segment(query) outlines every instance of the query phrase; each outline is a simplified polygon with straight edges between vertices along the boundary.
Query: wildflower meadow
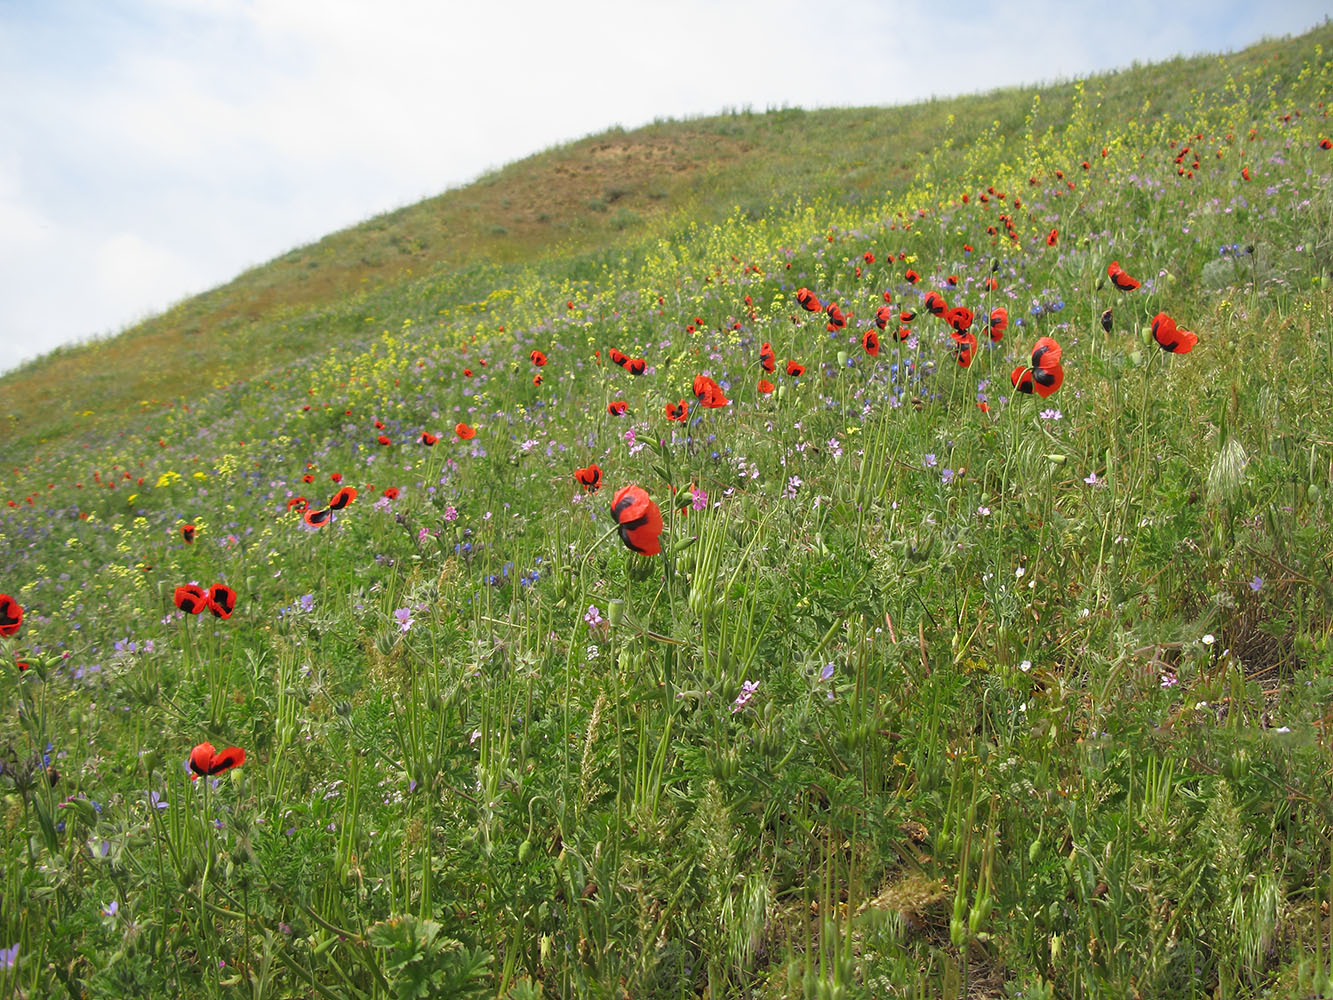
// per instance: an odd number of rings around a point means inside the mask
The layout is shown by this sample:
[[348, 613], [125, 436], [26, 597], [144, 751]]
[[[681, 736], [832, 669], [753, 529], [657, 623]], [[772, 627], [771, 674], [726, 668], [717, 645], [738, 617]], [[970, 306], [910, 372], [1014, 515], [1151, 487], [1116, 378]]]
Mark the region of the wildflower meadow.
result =
[[[1149, 67], [1129, 94], [1115, 75], [1070, 84], [1057, 112], [1041, 91], [1005, 92], [1006, 123], [952, 105], [891, 185], [861, 173], [807, 194], [760, 188], [713, 219], [686, 198], [650, 226], [629, 218], [605, 244], [429, 271], [273, 319], [274, 356], [239, 375], [208, 354], [226, 330], [190, 342], [199, 392], [120, 401], [114, 413], [14, 419], [0, 426], [0, 996], [333, 998], [1260, 997], [1333, 995], [1333, 307], [1332, 27], [1250, 52]], [[736, 126], [820, 134], [820, 113], [772, 112]], [[897, 164], [894, 133], [865, 147]]]

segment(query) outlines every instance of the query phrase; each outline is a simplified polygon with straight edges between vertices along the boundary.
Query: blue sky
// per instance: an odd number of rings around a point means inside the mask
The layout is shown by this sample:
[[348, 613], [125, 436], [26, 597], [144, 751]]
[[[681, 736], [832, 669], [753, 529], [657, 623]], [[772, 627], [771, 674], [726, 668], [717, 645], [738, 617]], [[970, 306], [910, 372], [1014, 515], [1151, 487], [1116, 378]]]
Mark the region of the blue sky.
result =
[[629, 128], [660, 118], [717, 113], [725, 108], [886, 104], [1071, 77], [1171, 56], [1238, 49], [1263, 37], [1303, 32], [1333, 14], [1333, 0], [1126, 2], [926, 3], [855, 0], [819, 4], [790, 0], [465, 3], [447, 0], [0, 0], [0, 370], [57, 346], [116, 330], [324, 234], [471, 180], [488, 169], [616, 124]]

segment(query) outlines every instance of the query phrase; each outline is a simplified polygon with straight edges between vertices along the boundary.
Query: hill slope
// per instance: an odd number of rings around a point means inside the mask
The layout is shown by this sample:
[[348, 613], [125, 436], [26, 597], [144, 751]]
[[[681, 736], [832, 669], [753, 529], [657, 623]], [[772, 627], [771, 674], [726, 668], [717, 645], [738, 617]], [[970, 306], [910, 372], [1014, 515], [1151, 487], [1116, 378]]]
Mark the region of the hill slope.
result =
[[[969, 124], [954, 130], [955, 142], [966, 146], [977, 128], [1020, 129], [1031, 107], [1031, 88], [1015, 88], [980, 96], [891, 108], [745, 113], [597, 135], [530, 157], [466, 186], [353, 227], [291, 252], [112, 338], [54, 352], [0, 376], [0, 445], [11, 462], [20, 461], [40, 442], [53, 443], [92, 427], [107, 430], [165, 403], [189, 399], [226, 380], [238, 379], [317, 353], [331, 341], [352, 343], [367, 330], [423, 317], [404, 305], [418, 301], [411, 289], [429, 285], [437, 303], [450, 307], [485, 297], [486, 284], [511, 285], [514, 270], [611, 248], [633, 249], [679, 233], [691, 223], [717, 224], [739, 207], [752, 218], [797, 199], [876, 199], [903, 188], [945, 134], [950, 118]], [[1134, 111], [1145, 123], [1183, 117], [1194, 93], [1219, 93], [1228, 80], [1261, 71], [1275, 79], [1293, 80], [1302, 66], [1296, 46], [1272, 40], [1226, 57], [1197, 57], [1091, 78], [1104, 114]], [[1041, 89], [1044, 120], [1058, 123], [1075, 100], [1075, 84]], [[1327, 42], [1333, 33], [1324, 27], [1306, 36], [1309, 43]]]
[[[165, 351], [155, 378], [177, 377], [169, 406], [94, 387], [104, 412], [22, 427], [10, 446], [29, 449], [0, 510], [0, 687], [0, 872], [8, 905], [0, 909], [0, 992], [31, 996], [396, 997], [1310, 996], [1329, 993], [1330, 702], [1333, 687], [1333, 443], [1320, 416], [1333, 410], [1333, 139], [1324, 102], [1333, 85], [1327, 29], [1223, 59], [1179, 61], [1027, 95], [1016, 92], [892, 111], [742, 116], [686, 126], [752, 143], [753, 158], [703, 169], [659, 215], [630, 193], [617, 197], [644, 221], [546, 244], [520, 223], [458, 244], [465, 260], [340, 294], [391, 235], [448, 250], [451, 238], [395, 215], [275, 264], [87, 355], [111, 372], [174, 322], [232, 324], [191, 338], [198, 395]], [[314, 299], [286, 279], [313, 261], [337, 277]], [[604, 136], [509, 169], [593, 159]], [[873, 136], [880, 113], [901, 132]]]

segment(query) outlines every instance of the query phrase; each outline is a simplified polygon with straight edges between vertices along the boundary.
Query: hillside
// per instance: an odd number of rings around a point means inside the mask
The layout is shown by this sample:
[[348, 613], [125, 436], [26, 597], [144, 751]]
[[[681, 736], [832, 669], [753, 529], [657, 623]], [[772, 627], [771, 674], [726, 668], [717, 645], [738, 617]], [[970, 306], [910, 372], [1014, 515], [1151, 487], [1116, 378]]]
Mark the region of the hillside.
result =
[[1333, 638], [1333, 343], [1333, 62], [1328, 25], [1302, 37], [1044, 88], [888, 109], [742, 114], [588, 138], [299, 250], [106, 343], [56, 353], [2, 379], [9, 470], [0, 501], [0, 744], [0, 996], [381, 997], [1262, 997], [1331, 995]]
[[[946, 133], [950, 118], [1006, 133], [1021, 128], [1032, 103], [1030, 87], [947, 101], [930, 101], [906, 107], [742, 112], [698, 121], [666, 122], [629, 132], [617, 129], [535, 155], [442, 195], [382, 216], [299, 248], [108, 340], [62, 349], [0, 376], [0, 448], [13, 464], [45, 444], [90, 430], [105, 432], [154, 409], [317, 353], [330, 342], [352, 344], [366, 333], [429, 317], [420, 304], [424, 297], [438, 310], [484, 300], [488, 286], [509, 286], [520, 271], [611, 249], [631, 252], [683, 233], [691, 224], [714, 225], [739, 208], [752, 219], [795, 201], [876, 199], [903, 188]], [[1133, 108], [1148, 123], [1188, 114], [1192, 94], [1218, 93], [1229, 78], [1261, 70], [1280, 79], [1293, 79], [1302, 65], [1289, 43], [1273, 40], [1229, 56], [1186, 59], [1090, 78], [1106, 114]], [[1043, 116], [1057, 122], [1073, 105], [1075, 86], [1042, 88]], [[954, 142], [964, 146], [972, 140], [971, 125], [953, 130]], [[1317, 42], [1330, 34], [1324, 27], [1306, 37]]]

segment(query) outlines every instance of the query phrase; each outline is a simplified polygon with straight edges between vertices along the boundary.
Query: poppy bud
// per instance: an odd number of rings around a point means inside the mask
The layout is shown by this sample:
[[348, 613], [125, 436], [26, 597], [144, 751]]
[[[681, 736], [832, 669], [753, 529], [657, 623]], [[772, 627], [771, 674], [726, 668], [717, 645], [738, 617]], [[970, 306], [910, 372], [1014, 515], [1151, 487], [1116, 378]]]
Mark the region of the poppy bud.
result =
[[1067, 455], [1056, 453], [1049, 453], [1045, 456], [1052, 464], [1059, 465], [1064, 465], [1067, 461]]
[[609, 601], [607, 616], [607, 622], [612, 629], [617, 628], [623, 621], [625, 609], [625, 603], [622, 599], [614, 598]]

